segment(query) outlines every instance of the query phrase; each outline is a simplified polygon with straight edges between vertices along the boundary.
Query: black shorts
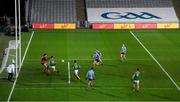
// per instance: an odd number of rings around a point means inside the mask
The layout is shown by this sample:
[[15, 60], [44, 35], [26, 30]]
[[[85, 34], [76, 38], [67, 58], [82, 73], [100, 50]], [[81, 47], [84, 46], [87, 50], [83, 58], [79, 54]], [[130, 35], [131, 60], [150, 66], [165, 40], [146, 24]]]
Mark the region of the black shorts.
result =
[[123, 52], [120, 53], [123, 55], [125, 55], [125, 53]]
[[95, 59], [96, 62], [100, 62], [100, 60], [99, 59]]
[[94, 79], [89, 79], [87, 80], [92, 81]]

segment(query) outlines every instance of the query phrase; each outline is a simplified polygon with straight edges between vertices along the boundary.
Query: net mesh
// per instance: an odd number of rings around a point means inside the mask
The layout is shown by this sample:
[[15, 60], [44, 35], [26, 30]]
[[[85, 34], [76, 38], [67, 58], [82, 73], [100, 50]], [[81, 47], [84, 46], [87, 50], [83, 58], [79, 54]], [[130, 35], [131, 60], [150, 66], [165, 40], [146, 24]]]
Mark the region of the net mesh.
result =
[[[14, 62], [18, 64], [17, 65], [16, 68], [19, 68], [19, 63], [18, 59], [17, 62], [16, 61], [16, 49], [18, 49], [18, 47], [16, 45], [16, 41], [15, 40], [11, 40], [9, 43], [8, 49], [7, 47], [4, 51], [4, 54], [1, 67], [0, 70], [0, 78], [2, 79], [6, 79], [7, 77], [7, 66], [13, 62]], [[17, 73], [15, 72], [13, 77], [15, 78], [15, 77]]]

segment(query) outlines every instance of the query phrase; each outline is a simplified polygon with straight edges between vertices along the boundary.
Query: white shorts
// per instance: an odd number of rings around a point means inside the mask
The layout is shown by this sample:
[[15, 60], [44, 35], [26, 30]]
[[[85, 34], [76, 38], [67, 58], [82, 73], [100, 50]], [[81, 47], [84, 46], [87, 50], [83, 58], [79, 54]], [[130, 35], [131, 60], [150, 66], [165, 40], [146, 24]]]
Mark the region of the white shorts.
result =
[[139, 84], [140, 81], [138, 80], [134, 80], [133, 83], [138, 84]]
[[51, 68], [55, 70], [55, 66], [51, 66], [48, 68]]
[[78, 70], [74, 70], [74, 74], [77, 75], [78, 75]]

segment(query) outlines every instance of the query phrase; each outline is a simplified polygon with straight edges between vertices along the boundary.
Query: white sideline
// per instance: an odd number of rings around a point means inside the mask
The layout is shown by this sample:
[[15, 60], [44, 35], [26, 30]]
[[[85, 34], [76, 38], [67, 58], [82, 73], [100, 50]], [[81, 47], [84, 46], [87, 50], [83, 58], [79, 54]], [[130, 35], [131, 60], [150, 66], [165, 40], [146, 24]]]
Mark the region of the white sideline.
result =
[[180, 92], [179, 88], [180, 89], [178, 85], [176, 83], [168, 73], [157, 60], [150, 52], [141, 42], [134, 34], [131, 30], [130, 32], [131, 34], [139, 43], [145, 50], [152, 58], [158, 65], [161, 69], [168, 77], [171, 81], [176, 87]]
[[[21, 67], [23, 64], [25, 58], [30, 45], [34, 34], [34, 30], [31, 35], [30, 39], [27, 46], [23, 57], [22, 62], [19, 69], [19, 73], [20, 73]], [[19, 75], [18, 73], [17, 77], [14, 82], [9, 95], [8, 98], [7, 102], [9, 102], [13, 93], [14, 89], [16, 85], [17, 80], [19, 76]]]

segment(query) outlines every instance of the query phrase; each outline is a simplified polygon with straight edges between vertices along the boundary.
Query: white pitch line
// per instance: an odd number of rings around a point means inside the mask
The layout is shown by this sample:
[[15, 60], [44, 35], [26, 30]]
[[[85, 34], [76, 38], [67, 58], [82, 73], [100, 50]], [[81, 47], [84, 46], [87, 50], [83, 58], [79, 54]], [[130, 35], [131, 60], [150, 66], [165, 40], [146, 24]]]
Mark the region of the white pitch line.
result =
[[[30, 45], [33, 37], [34, 35], [34, 31], [33, 31], [30, 38], [29, 42], [27, 46], [23, 57], [22, 62], [20, 66], [19, 72], [20, 74], [21, 67], [23, 64], [25, 58]], [[8, 98], [7, 102], [9, 102], [13, 93], [14, 89], [16, 85], [17, 80], [19, 76], [19, 74], [18, 74], [16, 79], [15, 80], [11, 89], [11, 91], [8, 97]]]
[[22, 83], [25, 85], [47, 85], [51, 84], [55, 85], [59, 85], [63, 84], [61, 85], [68, 84], [64, 82], [62, 83]]
[[[20, 87], [22, 88], [17, 88], [15, 89], [24, 90], [31, 90], [32, 89], [37, 90], [41, 90], [48, 89], [46, 90], [59, 89], [71, 89], [74, 90], [72, 89], [77, 90], [84, 88], [87, 88], [85, 87], [37, 87], [25, 88], [27, 87], [24, 88]], [[127, 89], [129, 88], [117, 87], [101, 87], [103, 88], [94, 87], [94, 89], [100, 89], [115, 90], [120, 90]], [[176, 90], [176, 88], [140, 88], [140, 90]]]
[[26, 48], [25, 53], [22, 59], [22, 63], [20, 67], [22, 66], [24, 61], [29, 47], [31, 43], [32, 39], [34, 35], [34, 31], [33, 31], [31, 36], [27, 47]]
[[[143, 59], [128, 59], [126, 60], [133, 61], [146, 61], [147, 60], [148, 61], [153, 59], [143, 58], [145, 59], [141, 58]], [[64, 59], [66, 62], [67, 60], [70, 61], [76, 60], [83, 61], [90, 61], [94, 59]], [[110, 61], [119, 60], [121, 59], [101, 59], [105, 61]], [[26, 59], [26, 61], [40, 61], [40, 59]], [[57, 61], [61, 61], [63, 59], [56, 59]]]
[[131, 30], [130, 32], [131, 34], [139, 43], [145, 50], [152, 58], [158, 65], [161, 69], [168, 77], [171, 81], [176, 87], [180, 92], [179, 88], [180, 89], [179, 87], [176, 83], [168, 73], [157, 60], [150, 52], [142, 43], [134, 34]]

